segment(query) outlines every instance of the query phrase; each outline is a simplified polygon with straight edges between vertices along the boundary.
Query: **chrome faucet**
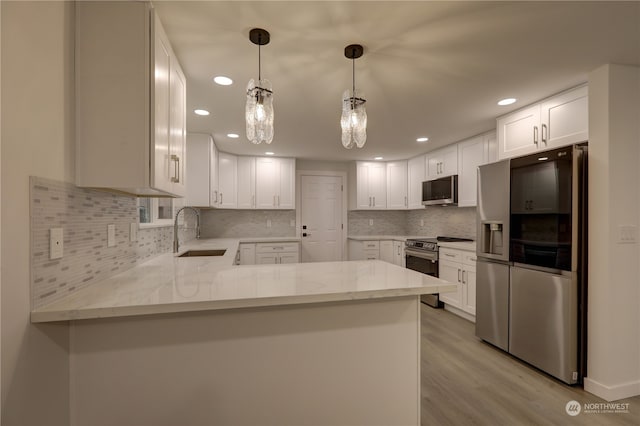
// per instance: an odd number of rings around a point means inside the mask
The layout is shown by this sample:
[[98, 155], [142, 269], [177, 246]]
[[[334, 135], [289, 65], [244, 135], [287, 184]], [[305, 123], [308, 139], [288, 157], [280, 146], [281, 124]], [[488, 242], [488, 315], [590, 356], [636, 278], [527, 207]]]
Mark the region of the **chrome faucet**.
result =
[[186, 206], [181, 208], [176, 212], [174, 224], [174, 236], [173, 249], [173, 253], [177, 253], [179, 250], [178, 222], [179, 213], [186, 209], [192, 210], [196, 215], [196, 239], [200, 239], [200, 215], [197, 209], [192, 207]]

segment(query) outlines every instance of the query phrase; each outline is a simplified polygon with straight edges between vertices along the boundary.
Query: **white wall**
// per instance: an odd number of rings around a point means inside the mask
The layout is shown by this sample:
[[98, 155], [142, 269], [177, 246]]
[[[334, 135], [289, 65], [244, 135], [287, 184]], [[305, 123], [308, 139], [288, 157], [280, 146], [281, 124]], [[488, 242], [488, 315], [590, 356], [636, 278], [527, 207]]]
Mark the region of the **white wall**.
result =
[[31, 325], [29, 321], [30, 308], [29, 269], [29, 174], [57, 180], [72, 181], [74, 176], [72, 104], [73, 48], [73, 2], [2, 2], [1, 26], [2, 36], [1, 138], [2, 142], [1, 173], [1, 211], [2, 245], [1, 271], [2, 293], [1, 301], [2, 371], [2, 425], [69, 425], [69, 334], [67, 325]]
[[312, 160], [296, 159], [296, 170], [307, 171], [331, 171], [348, 173], [349, 167], [350, 162], [341, 162], [319, 161]]
[[588, 371], [584, 389], [607, 400], [614, 400], [640, 394], [640, 279], [638, 243], [622, 244], [618, 241], [620, 225], [638, 226], [640, 215], [640, 194], [636, 187], [640, 182], [638, 163], [640, 156], [640, 68], [607, 65], [594, 70], [589, 77], [589, 214]]

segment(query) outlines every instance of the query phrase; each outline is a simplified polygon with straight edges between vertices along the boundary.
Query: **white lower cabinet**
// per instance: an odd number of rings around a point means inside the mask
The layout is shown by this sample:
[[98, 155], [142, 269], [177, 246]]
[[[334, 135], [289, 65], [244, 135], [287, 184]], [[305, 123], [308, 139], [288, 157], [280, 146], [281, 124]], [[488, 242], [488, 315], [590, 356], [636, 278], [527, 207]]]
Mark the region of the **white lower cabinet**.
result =
[[252, 265], [256, 263], [256, 244], [252, 243], [241, 243], [239, 246], [239, 265]]
[[300, 251], [299, 243], [295, 242], [291, 242], [287, 243], [259, 243], [255, 244], [255, 264], [274, 264], [297, 263], [299, 262], [299, 249]]
[[440, 298], [445, 304], [471, 315], [475, 317], [476, 309], [476, 256], [474, 252], [441, 247], [439, 250], [439, 278], [449, 282], [457, 284], [457, 288], [456, 292], [441, 293]]
[[349, 240], [348, 244], [349, 256], [349, 260], [375, 260], [380, 259], [380, 242], [372, 240], [373, 241]]
[[394, 263], [394, 252], [393, 241], [389, 240], [384, 240], [379, 242], [380, 254], [380, 259], [389, 263]]
[[406, 261], [404, 249], [405, 249], [405, 245], [404, 241], [393, 241], [394, 262], [393, 263], [397, 265], [402, 267], [406, 267]]
[[379, 241], [375, 240], [365, 241], [353, 240], [349, 240], [348, 246], [349, 248], [349, 260], [380, 260], [400, 266], [405, 267], [406, 263], [404, 249], [404, 241], [388, 240], [383, 240]]

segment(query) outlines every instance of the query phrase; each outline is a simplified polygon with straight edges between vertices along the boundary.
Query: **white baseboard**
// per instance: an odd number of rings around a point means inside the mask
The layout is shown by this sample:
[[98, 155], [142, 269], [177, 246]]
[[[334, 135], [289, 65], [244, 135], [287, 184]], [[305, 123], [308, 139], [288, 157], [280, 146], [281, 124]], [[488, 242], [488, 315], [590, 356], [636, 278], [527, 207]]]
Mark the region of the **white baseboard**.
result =
[[471, 322], [475, 323], [476, 321], [475, 316], [468, 313], [456, 307], [454, 307], [450, 305], [445, 302], [444, 310], [448, 311], [465, 319]]
[[636, 396], [640, 395], [640, 380], [635, 381], [612, 386], [608, 386], [593, 380], [586, 377], [584, 379], [584, 390], [597, 396], [609, 402]]

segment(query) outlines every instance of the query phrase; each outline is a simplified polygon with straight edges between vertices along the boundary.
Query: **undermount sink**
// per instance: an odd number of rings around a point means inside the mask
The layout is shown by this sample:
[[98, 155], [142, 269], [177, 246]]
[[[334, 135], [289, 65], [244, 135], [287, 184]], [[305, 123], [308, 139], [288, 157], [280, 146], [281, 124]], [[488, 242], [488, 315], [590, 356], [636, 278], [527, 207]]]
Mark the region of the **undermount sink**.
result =
[[222, 256], [226, 253], [226, 249], [211, 249], [209, 250], [189, 250], [178, 256], [179, 257], [187, 257], [208, 256]]

